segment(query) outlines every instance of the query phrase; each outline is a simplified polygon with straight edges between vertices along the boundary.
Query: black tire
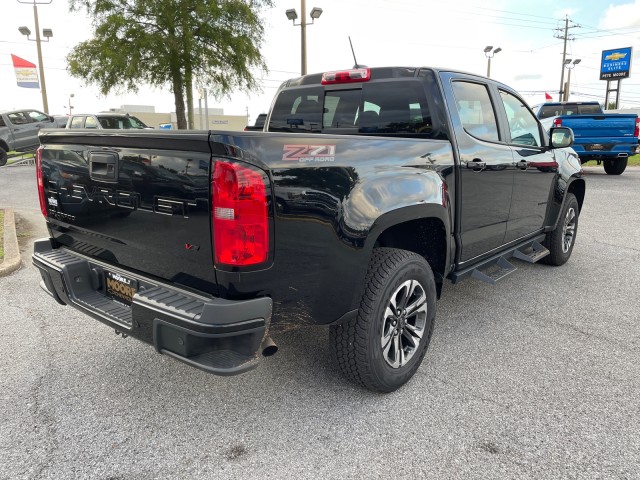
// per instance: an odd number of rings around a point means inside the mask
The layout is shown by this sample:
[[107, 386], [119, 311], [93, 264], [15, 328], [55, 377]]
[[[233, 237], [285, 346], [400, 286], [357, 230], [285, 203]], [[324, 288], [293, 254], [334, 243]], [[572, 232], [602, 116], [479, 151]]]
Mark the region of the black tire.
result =
[[0, 148], [0, 167], [6, 165], [8, 158], [7, 152], [1, 147]]
[[[435, 318], [436, 290], [433, 274], [429, 265], [422, 256], [408, 251], [389, 248], [378, 248], [373, 251], [365, 281], [365, 289], [356, 318], [330, 328], [330, 340], [340, 369], [348, 379], [370, 390], [380, 392], [391, 392], [405, 384], [414, 374], [422, 362], [432, 335]], [[413, 314], [406, 310], [388, 315], [393, 304], [399, 308], [401, 304], [416, 309]], [[383, 341], [388, 347], [383, 348]]]
[[628, 162], [628, 158], [616, 158], [618, 159], [604, 160], [603, 164], [605, 172], [609, 175], [618, 175], [622, 174], [625, 170]]
[[565, 264], [570, 257], [575, 244], [575, 240], [578, 228], [579, 208], [575, 195], [568, 192], [555, 229], [547, 234], [543, 245], [550, 251], [550, 254], [542, 259], [541, 262], [551, 265], [559, 266]]

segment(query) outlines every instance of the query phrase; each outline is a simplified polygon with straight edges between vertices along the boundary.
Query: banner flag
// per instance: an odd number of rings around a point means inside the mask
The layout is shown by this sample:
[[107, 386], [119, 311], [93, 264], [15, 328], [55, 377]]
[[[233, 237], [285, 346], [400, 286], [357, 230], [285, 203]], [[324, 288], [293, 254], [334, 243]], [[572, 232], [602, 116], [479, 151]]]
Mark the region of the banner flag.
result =
[[25, 88], [40, 88], [38, 76], [35, 64], [32, 63], [26, 60], [11, 54], [17, 82], [17, 86]]
[[552, 96], [546, 92], [545, 93], [545, 99], [546, 101], [550, 101], [552, 100]]

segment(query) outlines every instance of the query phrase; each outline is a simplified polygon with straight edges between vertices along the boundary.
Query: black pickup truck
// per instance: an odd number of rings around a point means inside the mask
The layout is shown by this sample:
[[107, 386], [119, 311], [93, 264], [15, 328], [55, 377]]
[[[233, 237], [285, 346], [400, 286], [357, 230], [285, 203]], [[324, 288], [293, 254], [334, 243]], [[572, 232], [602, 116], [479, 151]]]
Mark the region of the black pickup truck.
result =
[[561, 127], [546, 133], [525, 102], [510, 87], [479, 76], [446, 70], [395, 67], [355, 69], [309, 75], [287, 81], [280, 87], [267, 120], [267, 132], [146, 131], [100, 132], [53, 130], [40, 133], [42, 146], [37, 155], [37, 177], [40, 202], [51, 237], [35, 242], [33, 262], [43, 275], [41, 285], [58, 303], [72, 306], [116, 330], [154, 346], [158, 352], [217, 375], [238, 374], [256, 366], [260, 358], [278, 350], [270, 336], [291, 326], [328, 325], [339, 367], [347, 377], [366, 388], [387, 393], [407, 382], [422, 362], [434, 328], [437, 301], [446, 278], [455, 283], [469, 276], [492, 284], [514, 270], [511, 259], [562, 265], [572, 254], [585, 188], [582, 170], [571, 144], [572, 130]]

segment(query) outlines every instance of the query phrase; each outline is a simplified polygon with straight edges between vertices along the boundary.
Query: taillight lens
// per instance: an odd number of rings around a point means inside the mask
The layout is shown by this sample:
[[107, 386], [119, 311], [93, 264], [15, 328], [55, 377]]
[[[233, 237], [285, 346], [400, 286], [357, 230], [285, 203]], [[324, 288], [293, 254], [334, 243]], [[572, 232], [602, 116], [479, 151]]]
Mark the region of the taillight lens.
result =
[[636, 119], [635, 126], [634, 135], [635, 137], [639, 137], [640, 129], [640, 118], [637, 117]]
[[215, 161], [212, 183], [212, 225], [215, 260], [216, 265], [239, 266], [249, 266], [266, 262], [269, 254], [269, 225], [267, 205], [267, 184], [266, 175], [256, 168], [247, 165], [226, 161]]
[[555, 118], [553, 121], [553, 126], [556, 127], [561, 127], [562, 125], [562, 119], [560, 118]]
[[38, 193], [41, 211], [44, 217], [48, 217], [44, 188], [44, 185], [42, 169], [42, 147], [39, 147], [36, 152], [35, 157], [36, 167], [37, 183]]

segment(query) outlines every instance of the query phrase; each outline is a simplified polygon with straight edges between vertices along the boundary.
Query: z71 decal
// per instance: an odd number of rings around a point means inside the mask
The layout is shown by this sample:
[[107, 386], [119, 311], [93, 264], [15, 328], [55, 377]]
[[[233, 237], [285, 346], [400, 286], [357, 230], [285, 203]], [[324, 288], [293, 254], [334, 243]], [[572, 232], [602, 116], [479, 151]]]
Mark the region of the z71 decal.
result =
[[282, 160], [285, 161], [308, 162], [335, 162], [336, 145], [284, 145]]

